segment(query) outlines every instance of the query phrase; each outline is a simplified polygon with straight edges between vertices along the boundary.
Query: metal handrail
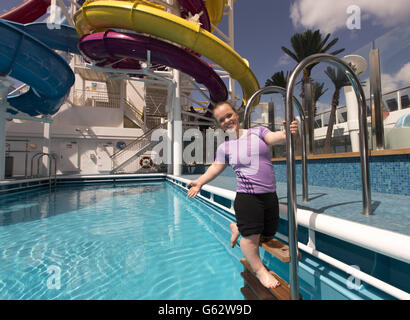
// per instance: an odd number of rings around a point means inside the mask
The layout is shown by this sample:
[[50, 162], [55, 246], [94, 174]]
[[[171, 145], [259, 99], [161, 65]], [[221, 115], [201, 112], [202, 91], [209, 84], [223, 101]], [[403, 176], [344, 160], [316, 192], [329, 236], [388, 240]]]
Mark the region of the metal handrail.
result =
[[31, 159], [31, 164], [30, 177], [34, 177], [33, 175], [34, 159], [34, 158], [43, 154], [43, 152], [39, 152], [39, 153], [34, 154]]
[[[306, 58], [297, 65], [289, 77], [287, 88], [287, 97], [286, 101], [287, 105], [291, 105], [292, 103], [293, 90], [295, 85], [296, 79], [303, 70], [310, 65], [322, 62], [326, 62], [342, 69], [349, 80], [355, 92], [359, 107], [358, 110], [359, 132], [360, 142], [360, 155], [362, 179], [362, 190], [363, 210], [362, 214], [371, 215], [371, 201], [370, 178], [368, 146], [367, 117], [367, 110], [365, 94], [359, 79], [352, 68], [343, 60], [335, 56], [328, 54], [315, 54]], [[292, 108], [286, 108], [287, 112], [291, 112], [286, 115], [286, 122], [292, 117]], [[296, 202], [296, 198], [294, 198], [294, 205]]]
[[[286, 96], [285, 110], [286, 118], [286, 146], [287, 168], [287, 176], [288, 184], [287, 188], [288, 208], [289, 242], [290, 262], [289, 269], [290, 289], [291, 299], [295, 300], [299, 299], [298, 259], [296, 214], [296, 194], [295, 171], [294, 142], [294, 138], [290, 130], [290, 124], [293, 119], [293, 101], [296, 101], [296, 106], [303, 122], [302, 128], [303, 146], [305, 157], [302, 167], [306, 176], [307, 171], [306, 168], [306, 138], [304, 122], [304, 113], [300, 104], [293, 95], [289, 95], [289, 91], [285, 90]], [[250, 126], [250, 107], [255, 99], [260, 95], [264, 93], [284, 93], [283, 88], [274, 86], [263, 88], [254, 93], [248, 102], [245, 108], [244, 121], [244, 127], [247, 128]], [[305, 176], [305, 181], [304, 185], [307, 193], [307, 177]]]
[[[306, 138], [305, 115], [303, 109], [300, 103], [296, 97], [294, 97], [294, 102], [295, 104], [301, 119], [302, 141], [302, 175], [303, 197], [303, 202], [308, 202], [308, 190], [307, 167], [307, 147]], [[252, 95], [245, 108], [244, 117], [244, 127], [249, 129], [250, 123], [250, 114], [249, 109], [255, 99], [260, 95], [264, 94], [277, 93], [282, 94], [283, 97], [286, 98], [286, 89], [278, 86], [267, 86], [257, 91]]]
[[51, 187], [51, 176], [52, 172], [51, 170], [53, 159], [54, 161], [54, 188], [56, 185], [56, 164], [57, 160], [54, 154], [40, 152], [33, 155], [33, 156], [31, 160], [31, 166], [30, 177], [33, 177], [33, 170], [34, 160], [37, 156], [38, 157], [37, 162], [37, 177], [39, 177], [40, 173], [40, 159], [44, 156], [48, 156], [50, 164], [49, 167], [49, 187]]
[[167, 122], [160, 124], [146, 132], [133, 141], [124, 148], [116, 152], [109, 157], [112, 159], [123, 153], [128, 150], [139, 142], [145, 139], [155, 130], [166, 124]]

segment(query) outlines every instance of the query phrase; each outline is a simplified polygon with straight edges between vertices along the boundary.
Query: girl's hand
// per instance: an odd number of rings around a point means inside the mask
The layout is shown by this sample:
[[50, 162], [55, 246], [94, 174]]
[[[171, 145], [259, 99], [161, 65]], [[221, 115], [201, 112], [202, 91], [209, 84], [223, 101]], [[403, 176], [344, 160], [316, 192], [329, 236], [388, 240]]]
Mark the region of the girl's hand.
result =
[[193, 198], [197, 195], [200, 190], [202, 186], [197, 180], [196, 180], [189, 182], [187, 185], [187, 187], [191, 186], [187, 193], [187, 196]]
[[[298, 131], [298, 125], [296, 120], [295, 120], [291, 122], [290, 126], [290, 130], [292, 134], [296, 134]], [[286, 121], [283, 121], [283, 124], [286, 128]]]

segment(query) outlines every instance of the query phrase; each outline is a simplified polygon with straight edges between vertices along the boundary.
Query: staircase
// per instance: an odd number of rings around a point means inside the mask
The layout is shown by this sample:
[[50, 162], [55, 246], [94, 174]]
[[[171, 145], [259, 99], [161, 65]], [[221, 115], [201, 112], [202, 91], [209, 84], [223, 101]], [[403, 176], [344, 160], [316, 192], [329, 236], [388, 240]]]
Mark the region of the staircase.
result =
[[146, 85], [145, 88], [145, 107], [146, 125], [148, 129], [153, 128], [157, 126], [161, 123], [161, 118], [167, 118], [166, 106], [168, 99], [168, 91], [167, 87], [163, 87]]
[[113, 154], [111, 157], [113, 165], [112, 173], [138, 173], [157, 172], [160, 170], [160, 166], [154, 164], [151, 168], [143, 168], [138, 160], [138, 158], [146, 153], [152, 149], [160, 141], [151, 141], [151, 136], [155, 129], [162, 129], [166, 128], [166, 123], [157, 126], [146, 132], [135, 140], [127, 145], [125, 148]]
[[[269, 289], [262, 285], [256, 276], [255, 272], [245, 258], [240, 260], [244, 267], [244, 270], [241, 274], [244, 280], [244, 285], [240, 290], [246, 300], [291, 300], [290, 289], [289, 284], [276, 274], [265, 266], [266, 269], [280, 282], [280, 286], [272, 289]], [[270, 239], [269, 241], [260, 243], [260, 246], [272, 255], [281, 261], [286, 263], [290, 263], [290, 258], [289, 247], [285, 244], [276, 239]], [[298, 258], [301, 258], [300, 252]], [[303, 298], [300, 294], [300, 300]]]
[[124, 115], [138, 126], [145, 132], [149, 130], [148, 129], [144, 122], [143, 118], [144, 116], [142, 112], [136, 107], [135, 108], [134, 104], [127, 99], [124, 99]]

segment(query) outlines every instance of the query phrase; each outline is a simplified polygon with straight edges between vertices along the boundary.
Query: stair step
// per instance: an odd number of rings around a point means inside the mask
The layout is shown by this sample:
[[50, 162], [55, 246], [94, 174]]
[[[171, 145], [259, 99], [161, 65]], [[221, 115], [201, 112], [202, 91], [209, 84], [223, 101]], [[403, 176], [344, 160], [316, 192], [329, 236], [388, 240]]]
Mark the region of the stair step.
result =
[[[263, 242], [260, 243], [260, 246], [265, 250], [283, 262], [288, 263], [290, 262], [290, 257], [289, 246], [276, 239], [270, 239], [270, 240]], [[301, 257], [300, 251], [298, 253], [298, 258], [300, 261]]]
[[254, 300], [278, 300], [275, 295], [272, 295], [272, 294], [267, 288], [262, 285], [259, 281], [249, 270], [245, 269], [241, 274], [241, 275], [244, 279], [245, 283], [251, 291], [251, 295], [252, 294], [257, 298]]
[[[271, 270], [265, 266], [266, 269], [280, 282], [280, 286], [273, 288], [267, 288], [263, 286], [257, 278], [255, 273], [250, 265], [244, 257], [239, 261], [245, 266], [245, 271], [241, 274], [244, 278], [246, 284], [252, 289], [253, 293], [257, 296], [259, 300], [291, 300], [290, 289], [289, 284]], [[300, 294], [300, 300], [302, 297]]]
[[240, 289], [242, 294], [246, 300], [259, 300], [258, 296], [256, 295], [255, 294], [250, 287], [246, 284]]

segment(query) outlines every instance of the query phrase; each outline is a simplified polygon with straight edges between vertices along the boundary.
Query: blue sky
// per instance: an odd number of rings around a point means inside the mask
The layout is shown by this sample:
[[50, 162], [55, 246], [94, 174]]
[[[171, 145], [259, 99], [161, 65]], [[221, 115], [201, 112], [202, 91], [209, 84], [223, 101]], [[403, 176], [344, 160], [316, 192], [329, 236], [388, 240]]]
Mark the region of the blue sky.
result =
[[[280, 46], [291, 48], [290, 41], [291, 36], [295, 33], [304, 31], [306, 27], [300, 26], [294, 26], [290, 17], [290, 6], [291, 2], [286, 0], [272, 1], [264, 0], [260, 1], [238, 0], [235, 6], [235, 48], [237, 52], [250, 61], [251, 66], [261, 85], [276, 71], [285, 70], [290, 70], [295, 66], [295, 62], [286, 56]], [[345, 48], [345, 50], [340, 56], [353, 52], [372, 40], [380, 36], [393, 27], [373, 26], [371, 20], [362, 21], [361, 30], [350, 30], [345, 27], [339, 29], [332, 33], [331, 39], [337, 37], [339, 40], [334, 47], [336, 49]], [[340, 14], [345, 15], [347, 20], [349, 15], [344, 10]]]
[[[334, 47], [336, 49], [345, 48], [344, 52], [338, 56], [352, 53], [359, 50], [367, 60], [369, 43], [390, 31], [403, 27], [408, 29], [410, 18], [410, 7], [407, 0], [393, 0], [389, 1], [381, 0], [274, 0], [237, 0], [234, 7], [235, 37], [235, 50], [243, 57], [247, 59], [261, 86], [274, 72], [282, 70], [291, 70], [295, 67], [296, 63], [285, 55], [281, 48], [283, 46], [290, 48], [290, 38], [294, 33], [301, 32], [308, 28], [315, 29], [320, 29], [324, 32], [332, 32], [331, 40], [336, 37], [340, 39]], [[386, 78], [391, 86], [402, 86], [405, 80], [393, 77], [397, 74], [408, 74], [399, 70], [410, 60], [409, 37], [406, 41], [392, 42], [385, 52], [390, 52], [392, 47], [398, 52], [394, 55], [389, 54], [389, 61], [385, 61], [382, 55], [382, 72], [390, 76]], [[346, 9], [353, 4], [360, 8], [360, 30], [349, 30], [346, 25], [346, 21], [352, 16]], [[1, 0], [0, 12], [18, 5], [23, 0]], [[324, 99], [328, 101], [332, 91], [331, 82], [325, 85], [330, 89]], [[320, 68], [315, 67], [313, 75], [321, 79]], [[227, 17], [219, 27], [226, 32]], [[383, 42], [378, 40], [377, 45], [384, 46]], [[240, 92], [239, 84], [236, 91]]]

